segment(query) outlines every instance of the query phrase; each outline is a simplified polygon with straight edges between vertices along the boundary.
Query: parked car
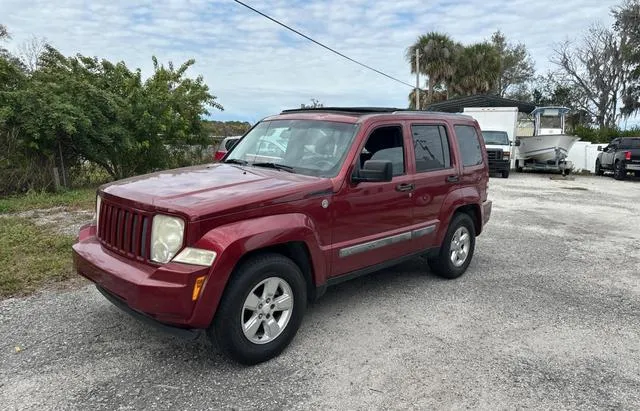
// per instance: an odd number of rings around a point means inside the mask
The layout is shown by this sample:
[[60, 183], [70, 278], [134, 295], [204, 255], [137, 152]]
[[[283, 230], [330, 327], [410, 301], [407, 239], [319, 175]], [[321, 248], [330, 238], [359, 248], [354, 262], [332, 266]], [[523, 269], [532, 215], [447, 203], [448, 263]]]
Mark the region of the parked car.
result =
[[634, 172], [636, 177], [640, 177], [640, 137], [620, 137], [612, 140], [604, 149], [598, 146], [598, 154], [595, 166], [595, 173], [598, 175], [603, 175], [605, 171], [613, 171], [613, 175], [615, 179], [621, 180], [626, 177], [628, 172]]
[[223, 139], [214, 155], [214, 161], [220, 161], [227, 153], [239, 140], [242, 136], [230, 136]]
[[[293, 339], [303, 319], [307, 302], [321, 297], [327, 287], [422, 255], [436, 275], [452, 279], [465, 273], [473, 257], [476, 240], [491, 217], [492, 201], [487, 198], [489, 177], [487, 155], [478, 123], [470, 117], [455, 114], [416, 112], [393, 109], [325, 108], [288, 110], [260, 121], [231, 151], [222, 162], [139, 176], [101, 186], [97, 193], [97, 221], [81, 228], [72, 252], [77, 273], [93, 281], [104, 296], [123, 310], [168, 332], [190, 338], [204, 331], [228, 357], [245, 364], [254, 364], [278, 356]], [[265, 162], [248, 162], [259, 151], [260, 141], [275, 129], [288, 130], [284, 154], [279, 159]]]

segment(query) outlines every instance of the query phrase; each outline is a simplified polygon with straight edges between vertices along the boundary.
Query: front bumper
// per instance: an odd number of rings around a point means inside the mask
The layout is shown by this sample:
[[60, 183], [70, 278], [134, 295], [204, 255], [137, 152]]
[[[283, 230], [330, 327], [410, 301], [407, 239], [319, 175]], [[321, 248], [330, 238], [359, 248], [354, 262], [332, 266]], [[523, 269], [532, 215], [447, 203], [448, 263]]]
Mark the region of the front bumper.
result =
[[492, 210], [492, 202], [491, 200], [487, 200], [483, 202], [482, 207], [482, 223], [483, 227], [487, 224], [490, 219]]
[[81, 230], [78, 240], [72, 247], [74, 268], [78, 273], [96, 284], [101, 292], [107, 292], [112, 302], [121, 302], [116, 305], [164, 324], [180, 328], [201, 328], [206, 325], [193, 321], [196, 302], [192, 301], [193, 288], [197, 277], [208, 276], [210, 268], [199, 266], [176, 263], [170, 263], [160, 266], [153, 266], [125, 258], [104, 249], [94, 234], [94, 226]]
[[489, 166], [489, 170], [491, 173], [498, 172], [506, 171], [510, 170], [510, 160], [489, 160], [488, 165]]

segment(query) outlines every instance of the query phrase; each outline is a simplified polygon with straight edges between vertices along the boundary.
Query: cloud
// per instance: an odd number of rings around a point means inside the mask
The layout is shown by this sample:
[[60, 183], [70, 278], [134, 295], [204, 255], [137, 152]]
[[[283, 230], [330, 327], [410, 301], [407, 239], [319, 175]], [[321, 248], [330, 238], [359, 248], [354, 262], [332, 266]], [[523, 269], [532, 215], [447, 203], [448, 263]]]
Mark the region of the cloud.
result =
[[[162, 63], [171, 60], [178, 64], [190, 58], [197, 59], [190, 75], [201, 74], [225, 109], [224, 113], [213, 113], [216, 118], [239, 118], [255, 121], [262, 117], [316, 98], [330, 105], [362, 105], [407, 106], [410, 88], [365, 69], [305, 40], [230, 0], [151, 0], [86, 2], [82, 0], [34, 1], [2, 0], [0, 15], [14, 37], [10, 46], [16, 46], [33, 35], [46, 38], [63, 53], [92, 55], [125, 62], [130, 67], [140, 67], [145, 75], [151, 71], [151, 56], [156, 55]], [[575, 38], [593, 22], [611, 23], [609, 9], [619, 2], [598, 0], [532, 1], [516, 0], [434, 0], [427, 2], [420, 0], [373, 1], [365, 0], [245, 0], [248, 4], [348, 55], [410, 84], [416, 83], [404, 56], [406, 48], [421, 34], [431, 31], [441, 31], [464, 43], [486, 40], [497, 29], [502, 30], [510, 41], [526, 43], [540, 72], [549, 68], [553, 45], [567, 38]]]

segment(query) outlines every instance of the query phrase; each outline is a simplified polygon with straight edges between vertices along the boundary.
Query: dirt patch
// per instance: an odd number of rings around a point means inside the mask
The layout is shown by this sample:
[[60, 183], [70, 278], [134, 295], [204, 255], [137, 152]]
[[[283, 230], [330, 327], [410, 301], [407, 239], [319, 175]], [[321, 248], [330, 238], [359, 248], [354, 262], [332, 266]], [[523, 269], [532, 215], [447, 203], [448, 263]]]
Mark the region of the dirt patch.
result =
[[63, 235], [76, 236], [81, 226], [92, 221], [95, 213], [92, 211], [72, 209], [64, 207], [54, 207], [45, 209], [36, 209], [17, 213], [1, 214], [0, 217], [18, 217], [27, 219], [38, 226], [46, 226]]

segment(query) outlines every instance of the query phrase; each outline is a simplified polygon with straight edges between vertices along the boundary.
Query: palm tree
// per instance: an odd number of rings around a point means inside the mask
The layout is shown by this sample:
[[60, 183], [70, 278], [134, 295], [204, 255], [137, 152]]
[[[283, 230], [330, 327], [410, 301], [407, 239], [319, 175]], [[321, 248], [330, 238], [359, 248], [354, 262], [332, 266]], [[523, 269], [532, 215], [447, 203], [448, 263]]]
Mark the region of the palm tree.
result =
[[494, 90], [499, 80], [500, 70], [500, 57], [499, 53], [493, 45], [485, 42], [463, 47], [456, 55], [455, 70], [450, 85], [451, 88], [454, 93], [461, 96], [488, 93]]
[[446, 34], [435, 32], [430, 32], [425, 35], [421, 35], [412, 46], [409, 47], [406, 52], [406, 58], [411, 65], [411, 72], [416, 75], [416, 50], [419, 50], [419, 65], [420, 73], [428, 76], [427, 102], [432, 102], [434, 90], [438, 84], [449, 82], [448, 81], [455, 71], [454, 65], [456, 45], [452, 39]]

